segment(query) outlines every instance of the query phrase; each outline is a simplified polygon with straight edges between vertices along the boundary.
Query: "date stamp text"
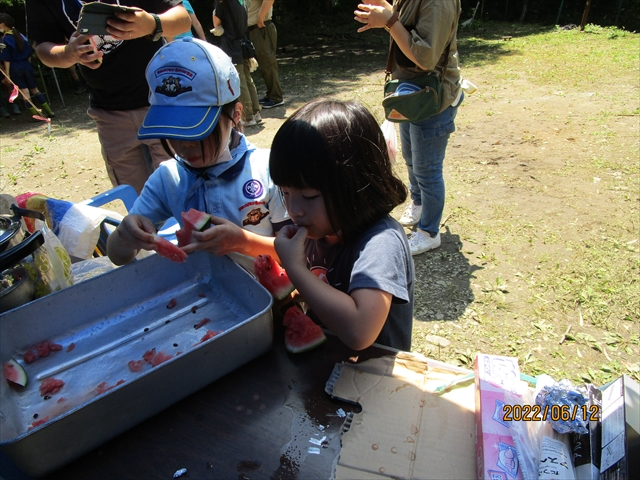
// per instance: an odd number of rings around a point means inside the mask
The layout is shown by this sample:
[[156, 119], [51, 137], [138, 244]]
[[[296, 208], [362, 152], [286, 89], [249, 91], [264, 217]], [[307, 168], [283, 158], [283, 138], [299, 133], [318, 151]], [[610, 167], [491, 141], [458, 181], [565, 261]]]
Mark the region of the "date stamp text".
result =
[[543, 406], [535, 405], [511, 405], [505, 404], [503, 408], [503, 421], [529, 421], [536, 422], [549, 420], [554, 422], [563, 421], [573, 421], [577, 418], [587, 421], [597, 421], [599, 418], [599, 405], [593, 405], [589, 406], [585, 405], [569, 407], [569, 405], [547, 405]]

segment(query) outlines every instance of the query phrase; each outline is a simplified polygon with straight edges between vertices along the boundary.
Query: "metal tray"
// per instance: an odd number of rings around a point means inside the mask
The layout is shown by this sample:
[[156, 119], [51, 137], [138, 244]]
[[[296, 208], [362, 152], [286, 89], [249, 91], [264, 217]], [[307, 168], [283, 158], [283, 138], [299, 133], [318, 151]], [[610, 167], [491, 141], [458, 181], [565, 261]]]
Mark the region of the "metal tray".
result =
[[[11, 387], [4, 378], [0, 379], [0, 449], [29, 475], [38, 476], [51, 472], [164, 409], [270, 349], [273, 342], [272, 297], [252, 276], [227, 257], [216, 257], [204, 252], [195, 252], [182, 265], [154, 255], [42, 298], [0, 315], [0, 362], [13, 358], [25, 368], [29, 381], [23, 389]], [[174, 357], [154, 367], [144, 360], [141, 372], [132, 372], [127, 362], [141, 359], [144, 353], [154, 348]], [[60, 344], [62, 348], [27, 365], [23, 358], [26, 352], [44, 340]], [[46, 398], [40, 394], [41, 381], [48, 377], [64, 381], [64, 388]], [[200, 343], [207, 330], [217, 333], [213, 338]], [[199, 328], [194, 327], [206, 317], [211, 321]], [[47, 418], [47, 422], [33, 428], [33, 423]], [[175, 308], [167, 307], [172, 298], [176, 300]], [[101, 394], [99, 384], [110, 389]]]

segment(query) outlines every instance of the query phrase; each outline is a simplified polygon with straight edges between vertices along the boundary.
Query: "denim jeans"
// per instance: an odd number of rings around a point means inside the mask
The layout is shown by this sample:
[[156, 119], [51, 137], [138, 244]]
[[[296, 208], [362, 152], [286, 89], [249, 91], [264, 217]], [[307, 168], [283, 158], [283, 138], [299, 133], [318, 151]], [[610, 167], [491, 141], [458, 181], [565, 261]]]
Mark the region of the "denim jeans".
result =
[[439, 232], [445, 200], [445, 186], [443, 174], [443, 163], [450, 134], [455, 131], [454, 120], [459, 106], [449, 107], [439, 114], [423, 121], [410, 123], [406, 122], [399, 124], [402, 153], [407, 167], [410, 186], [410, 196], [414, 203], [423, 207], [418, 227], [434, 236]]

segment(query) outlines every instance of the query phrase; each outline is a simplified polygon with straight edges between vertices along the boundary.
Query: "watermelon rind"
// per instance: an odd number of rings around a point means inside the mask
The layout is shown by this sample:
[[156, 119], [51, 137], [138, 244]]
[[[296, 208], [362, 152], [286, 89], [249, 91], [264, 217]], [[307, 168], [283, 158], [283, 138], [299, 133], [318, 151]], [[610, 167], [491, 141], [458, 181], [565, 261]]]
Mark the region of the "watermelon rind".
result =
[[3, 365], [3, 370], [5, 377], [9, 382], [13, 383], [22, 387], [26, 386], [28, 382], [28, 378], [26, 373], [23, 367], [13, 359], [11, 359]]
[[282, 300], [294, 291], [295, 287], [291, 282], [285, 270], [268, 254], [257, 256], [254, 262], [254, 272], [262, 286], [266, 288], [277, 301]]
[[183, 212], [182, 215], [183, 221], [188, 222], [192, 225], [195, 230], [202, 231], [211, 226], [211, 215], [197, 210], [192, 208], [187, 212]]
[[185, 246], [193, 242], [192, 232], [195, 230], [198, 231], [203, 231], [210, 227], [212, 223], [211, 219], [211, 215], [199, 211], [192, 208], [187, 212], [181, 212], [183, 227], [176, 232], [176, 237], [178, 241], [178, 246], [181, 247]]
[[271, 292], [274, 298], [279, 301], [282, 300], [292, 293], [296, 289], [290, 281], [278, 288], [273, 286]]
[[291, 345], [286, 342], [286, 335], [285, 338], [285, 346], [288, 351], [295, 354], [298, 353], [302, 353], [311, 350], [315, 348], [326, 341], [326, 336], [323, 335], [322, 337], [301, 347], [295, 347]]
[[300, 353], [308, 351], [315, 348], [326, 341], [326, 336], [322, 330], [313, 320], [303, 313], [299, 307], [294, 305], [285, 312], [283, 319], [283, 324], [285, 327], [285, 348], [292, 353]]

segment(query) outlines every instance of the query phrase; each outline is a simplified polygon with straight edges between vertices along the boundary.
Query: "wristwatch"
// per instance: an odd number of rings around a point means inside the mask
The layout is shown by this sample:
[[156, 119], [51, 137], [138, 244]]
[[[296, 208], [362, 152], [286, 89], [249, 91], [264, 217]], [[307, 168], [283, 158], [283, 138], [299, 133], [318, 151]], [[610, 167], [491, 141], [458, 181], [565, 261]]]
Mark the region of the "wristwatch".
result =
[[162, 24], [157, 14], [151, 13], [154, 19], [156, 24], [156, 28], [154, 33], [150, 36], [151, 40], [155, 42], [161, 39], [163, 34]]

